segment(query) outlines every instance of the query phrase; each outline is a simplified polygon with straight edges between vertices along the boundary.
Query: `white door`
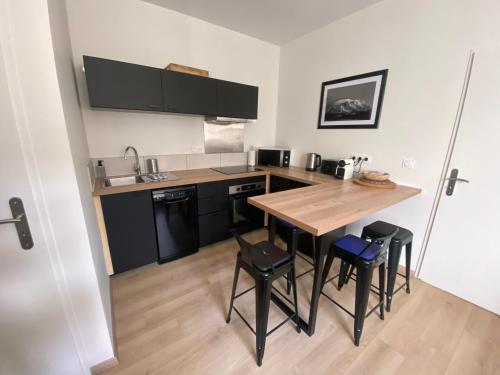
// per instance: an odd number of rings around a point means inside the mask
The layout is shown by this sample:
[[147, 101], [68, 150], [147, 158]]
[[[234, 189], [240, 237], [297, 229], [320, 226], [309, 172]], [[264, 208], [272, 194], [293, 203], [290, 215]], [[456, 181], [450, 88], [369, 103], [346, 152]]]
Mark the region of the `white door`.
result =
[[476, 53], [473, 60], [468, 89], [447, 176], [449, 179], [453, 169], [458, 169], [458, 177], [470, 181], [457, 181], [452, 195], [446, 195], [448, 180], [443, 190], [420, 274], [420, 278], [453, 294], [496, 313], [500, 314], [500, 250], [498, 236], [500, 227], [500, 50], [489, 50]]
[[81, 364], [69, 324], [66, 318], [60, 293], [53, 268], [54, 260], [50, 257], [45, 236], [48, 230], [40, 224], [39, 211], [28, 176], [35, 166], [30, 165], [28, 170], [25, 156], [29, 151], [29, 136], [20, 137], [22, 131], [14, 116], [11, 92], [12, 87], [8, 87], [3, 48], [0, 48], [0, 220], [12, 217], [8, 202], [11, 197], [19, 197], [23, 201], [35, 246], [29, 250], [22, 250], [14, 224], [0, 224], [0, 374], [10, 375], [25, 374], [80, 374], [88, 372]]

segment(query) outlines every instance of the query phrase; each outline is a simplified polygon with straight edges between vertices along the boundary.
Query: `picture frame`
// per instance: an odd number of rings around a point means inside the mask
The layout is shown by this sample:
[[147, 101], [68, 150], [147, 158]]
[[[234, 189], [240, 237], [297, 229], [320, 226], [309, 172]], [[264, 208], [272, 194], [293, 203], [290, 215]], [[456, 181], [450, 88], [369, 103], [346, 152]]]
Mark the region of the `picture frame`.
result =
[[377, 129], [381, 112], [386, 82], [388, 73], [388, 69], [342, 78], [322, 83], [318, 124], [317, 129]]

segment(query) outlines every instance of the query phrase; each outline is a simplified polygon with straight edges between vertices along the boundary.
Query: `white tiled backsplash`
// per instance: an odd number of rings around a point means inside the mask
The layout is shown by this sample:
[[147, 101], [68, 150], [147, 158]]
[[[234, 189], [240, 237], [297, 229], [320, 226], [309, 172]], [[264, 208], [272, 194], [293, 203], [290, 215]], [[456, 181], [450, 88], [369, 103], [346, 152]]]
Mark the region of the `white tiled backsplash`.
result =
[[[143, 173], [146, 173], [146, 165], [145, 160], [151, 158], [157, 158], [160, 172], [191, 169], [212, 168], [224, 166], [247, 165], [247, 152], [242, 153], [191, 154], [167, 155], [148, 155], [139, 157]], [[102, 160], [105, 167], [107, 176], [114, 176], [134, 173], [133, 167], [135, 162], [133, 155], [129, 155], [125, 161], [122, 157], [115, 157], [95, 158], [91, 159], [94, 169], [98, 160]]]

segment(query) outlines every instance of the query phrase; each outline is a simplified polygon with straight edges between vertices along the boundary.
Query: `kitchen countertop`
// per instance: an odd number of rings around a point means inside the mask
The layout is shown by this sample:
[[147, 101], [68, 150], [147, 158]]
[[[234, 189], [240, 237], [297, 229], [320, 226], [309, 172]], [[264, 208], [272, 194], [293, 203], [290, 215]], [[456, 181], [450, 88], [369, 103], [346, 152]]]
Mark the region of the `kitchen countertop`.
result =
[[93, 193], [106, 267], [109, 276], [114, 273], [106, 231], [100, 196], [136, 191], [148, 190], [217, 181], [257, 176], [277, 176], [305, 183], [311, 186], [248, 198], [248, 202], [275, 216], [281, 218], [315, 235], [320, 235], [350, 223], [420, 193], [421, 189], [398, 185], [396, 189], [380, 189], [360, 186], [355, 184], [350, 180], [339, 180], [334, 177], [316, 172], [307, 172], [304, 168], [294, 167], [285, 168], [258, 166], [263, 171], [228, 175], [209, 169], [203, 169], [172, 171], [178, 178], [177, 180], [146, 183], [109, 187], [102, 187], [102, 179], [96, 179]]
[[[272, 215], [291, 223], [315, 236], [319, 236], [351, 223], [421, 193], [421, 188], [399, 185], [394, 189], [383, 189], [361, 186], [356, 184], [351, 180], [340, 180], [316, 182], [319, 177], [312, 175], [300, 177], [302, 181], [308, 178], [315, 181], [316, 185], [290, 190], [247, 198], [249, 203]], [[291, 169], [290, 174], [297, 176], [299, 172]]]
[[95, 181], [93, 196], [100, 196], [135, 191], [148, 190], [194, 184], [217, 181], [258, 176], [274, 175], [310, 184], [333, 183], [341, 184], [344, 182], [331, 176], [322, 174], [319, 172], [308, 172], [303, 168], [296, 167], [284, 168], [261, 166], [256, 166], [263, 171], [228, 175], [209, 169], [198, 169], [173, 171], [171, 172], [179, 178], [177, 180], [142, 183], [127, 185], [107, 187], [102, 187], [102, 180], [98, 178]]
[[109, 187], [102, 187], [101, 179], [96, 179], [93, 195], [98, 196], [128, 192], [163, 188], [241, 178], [271, 175], [299, 181], [312, 186], [248, 198], [249, 203], [277, 217], [287, 221], [314, 235], [321, 235], [367, 216], [416, 195], [420, 193], [422, 189], [399, 185], [394, 189], [379, 189], [357, 185], [351, 180], [339, 180], [332, 176], [323, 174], [319, 172], [307, 172], [304, 168], [294, 167], [284, 168], [261, 166], [256, 166], [263, 171], [228, 175], [209, 169], [200, 169], [172, 171], [178, 178], [177, 180], [155, 182]]

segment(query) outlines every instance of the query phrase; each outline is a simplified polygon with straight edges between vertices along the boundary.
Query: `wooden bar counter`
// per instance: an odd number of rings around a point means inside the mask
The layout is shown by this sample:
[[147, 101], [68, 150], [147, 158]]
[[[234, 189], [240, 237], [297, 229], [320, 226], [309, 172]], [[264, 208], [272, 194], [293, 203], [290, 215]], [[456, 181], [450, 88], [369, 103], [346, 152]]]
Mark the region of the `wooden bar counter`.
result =
[[[269, 169], [270, 174], [290, 178], [315, 185], [306, 187], [258, 196], [248, 198], [248, 202], [269, 214], [269, 240], [274, 243], [275, 233], [275, 217], [286, 221], [315, 236], [314, 241], [314, 277], [310, 300], [309, 316], [307, 321], [300, 316], [299, 322], [303, 330], [310, 336], [314, 335], [321, 288], [321, 279], [323, 271], [325, 255], [334, 234], [338, 236], [344, 234], [346, 225], [407, 199], [420, 193], [422, 189], [404, 186], [398, 186], [394, 189], [381, 189], [357, 185], [351, 180], [336, 180], [329, 176], [322, 175], [316, 172], [306, 172], [300, 169], [291, 167], [287, 170]], [[271, 297], [275, 304], [289, 316], [295, 314], [273, 291]]]
[[398, 185], [395, 189], [378, 189], [357, 185], [350, 180], [334, 180], [307, 187], [248, 198], [248, 202], [264, 211], [288, 222], [316, 236], [322, 235], [345, 225], [349, 224], [369, 215], [407, 199], [420, 193], [422, 189]]

